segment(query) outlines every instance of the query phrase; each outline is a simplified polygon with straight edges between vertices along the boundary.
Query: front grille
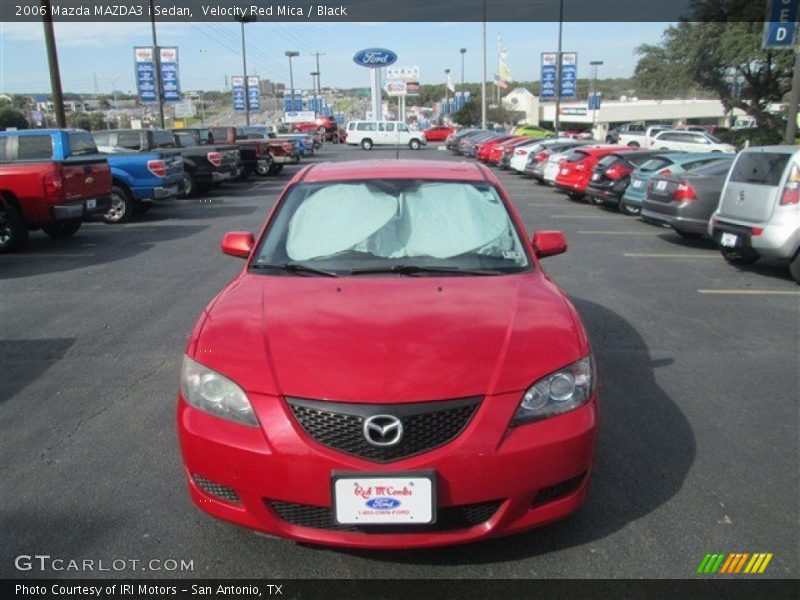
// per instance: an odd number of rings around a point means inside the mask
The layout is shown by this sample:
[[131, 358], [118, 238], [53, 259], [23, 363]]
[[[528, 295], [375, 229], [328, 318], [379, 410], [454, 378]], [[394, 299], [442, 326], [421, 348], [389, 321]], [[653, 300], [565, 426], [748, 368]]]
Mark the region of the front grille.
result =
[[538, 492], [533, 501], [533, 505], [541, 505], [567, 495], [579, 487], [587, 473], [583, 473], [575, 477], [543, 489]]
[[[290, 408], [305, 432], [318, 443], [345, 453], [376, 462], [391, 462], [427, 451], [450, 442], [462, 432], [475, 413], [481, 401], [480, 397], [456, 400], [393, 405], [351, 404], [314, 401], [292, 398], [287, 399]], [[375, 415], [390, 415], [398, 418], [402, 423], [403, 433], [401, 440], [394, 446], [375, 446], [368, 442], [364, 433], [364, 420]]]
[[226, 486], [214, 482], [196, 474], [192, 474], [192, 478], [197, 485], [206, 493], [217, 498], [231, 503], [238, 504], [240, 503], [238, 496], [234, 490]]
[[494, 515], [502, 504], [502, 500], [442, 508], [438, 509], [436, 523], [421, 525], [344, 525], [335, 523], [332, 509], [328, 507], [321, 507], [274, 500], [265, 500], [266, 505], [282, 520], [292, 525], [316, 529], [371, 533], [416, 533], [430, 531], [445, 531], [469, 528], [486, 522]]

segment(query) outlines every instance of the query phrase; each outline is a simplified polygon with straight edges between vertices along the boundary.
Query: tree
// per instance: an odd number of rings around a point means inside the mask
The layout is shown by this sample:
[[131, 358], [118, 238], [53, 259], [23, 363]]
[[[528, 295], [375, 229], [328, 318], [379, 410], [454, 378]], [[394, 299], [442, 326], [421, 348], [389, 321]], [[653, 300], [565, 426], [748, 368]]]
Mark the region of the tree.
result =
[[21, 111], [11, 108], [0, 109], [0, 129], [4, 130], [10, 127], [18, 129], [29, 129], [29, 123], [25, 116]]
[[100, 130], [108, 128], [104, 115], [97, 112], [71, 112], [67, 114], [67, 124], [70, 127], [92, 131]]
[[[692, 19], [667, 28], [659, 45], [642, 45], [637, 50], [641, 57], [636, 69], [636, 80], [646, 89], [678, 89], [690, 83], [713, 93], [719, 98], [726, 110], [741, 109], [756, 119], [758, 125], [774, 129], [781, 129], [781, 119], [767, 110], [769, 103], [781, 102], [790, 89], [794, 58], [792, 52], [761, 49], [763, 26], [763, 5], [747, 0], [696, 0], [692, 5]], [[744, 83], [737, 94], [731, 82], [739, 77]]]

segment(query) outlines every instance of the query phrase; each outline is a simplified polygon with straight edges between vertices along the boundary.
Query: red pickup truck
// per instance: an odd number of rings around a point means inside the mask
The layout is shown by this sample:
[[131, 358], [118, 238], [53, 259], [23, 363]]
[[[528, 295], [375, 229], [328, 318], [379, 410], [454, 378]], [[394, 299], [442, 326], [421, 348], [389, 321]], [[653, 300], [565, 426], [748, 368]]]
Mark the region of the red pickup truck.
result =
[[53, 238], [69, 237], [78, 231], [84, 217], [107, 212], [111, 206], [112, 174], [107, 160], [97, 155], [96, 147], [83, 147], [79, 130], [39, 130], [8, 131], [0, 133], [0, 254], [14, 251], [25, 243], [31, 230], [41, 229]]
[[255, 172], [259, 175], [273, 175], [280, 171], [284, 164], [294, 164], [300, 161], [300, 156], [292, 143], [286, 141], [251, 137], [240, 127], [228, 126], [210, 127], [211, 134], [215, 143], [221, 143], [236, 144], [240, 150], [242, 162], [246, 171], [245, 176]]

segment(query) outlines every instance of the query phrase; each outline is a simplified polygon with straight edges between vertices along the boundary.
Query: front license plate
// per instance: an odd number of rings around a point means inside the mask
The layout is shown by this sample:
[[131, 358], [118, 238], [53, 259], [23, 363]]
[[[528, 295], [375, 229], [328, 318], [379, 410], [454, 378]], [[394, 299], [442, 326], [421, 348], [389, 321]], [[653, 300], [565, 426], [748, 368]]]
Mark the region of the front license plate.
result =
[[96, 199], [90, 199], [86, 201], [86, 209], [90, 210], [96, 208], [97, 203]]
[[667, 185], [667, 181], [661, 180], [656, 182], [656, 184], [655, 188], [660, 191], [662, 191], [666, 189]]
[[632, 186], [634, 188], [638, 188], [642, 187], [643, 183], [643, 181], [641, 180], [634, 180]]
[[595, 181], [596, 181], [600, 180], [600, 176], [601, 177], [599, 173], [594, 173], [592, 176], [592, 180]]
[[723, 233], [721, 239], [721, 245], [725, 247], [735, 247], [739, 238], [736, 234], [728, 233]]
[[336, 522], [340, 524], [358, 524], [371, 525], [394, 524], [429, 524], [435, 522], [435, 474], [429, 471], [383, 476], [374, 474], [360, 475], [356, 474], [334, 473], [332, 478], [334, 513]]

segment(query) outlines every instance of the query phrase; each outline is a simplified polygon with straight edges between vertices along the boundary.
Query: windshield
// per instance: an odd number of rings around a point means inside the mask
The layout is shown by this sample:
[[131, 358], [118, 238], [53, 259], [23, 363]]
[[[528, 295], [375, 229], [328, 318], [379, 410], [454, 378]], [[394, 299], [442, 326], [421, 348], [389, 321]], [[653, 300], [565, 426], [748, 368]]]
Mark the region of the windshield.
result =
[[94, 139], [90, 133], [86, 132], [74, 132], [69, 134], [70, 156], [80, 156], [97, 154], [98, 150]]
[[517, 272], [529, 268], [530, 262], [505, 206], [495, 187], [487, 183], [445, 182], [418, 180], [368, 180], [336, 183], [296, 185], [288, 192], [270, 226], [252, 264], [253, 268], [262, 268], [267, 265], [299, 264], [340, 274], [366, 269], [389, 269], [400, 266], [468, 270], [490, 270], [498, 272]]

